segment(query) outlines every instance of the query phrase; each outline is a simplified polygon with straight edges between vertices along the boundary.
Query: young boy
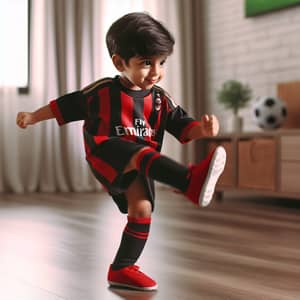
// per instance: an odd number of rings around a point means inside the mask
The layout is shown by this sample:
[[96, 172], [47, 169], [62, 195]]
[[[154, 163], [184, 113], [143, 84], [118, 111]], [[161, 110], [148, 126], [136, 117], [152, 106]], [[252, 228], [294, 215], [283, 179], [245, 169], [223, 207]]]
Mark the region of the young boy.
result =
[[113, 286], [122, 286], [142, 290], [152, 290], [157, 288], [156, 282], [139, 270], [135, 263], [142, 252], [149, 234], [152, 212], [154, 208], [154, 179], [174, 187], [181, 192], [192, 202], [200, 206], [207, 206], [211, 201], [216, 183], [224, 168], [226, 157], [223, 147], [218, 147], [204, 160], [198, 164], [186, 167], [160, 154], [165, 129], [183, 143], [207, 136], [215, 136], [219, 129], [219, 123], [215, 116], [204, 115], [200, 121], [196, 121], [177, 105], [163, 89], [156, 85], [164, 77], [164, 64], [173, 51], [174, 39], [163, 25], [145, 13], [131, 13], [124, 16], [111, 25], [106, 37], [107, 47], [113, 63], [120, 75], [113, 78], [104, 78], [79, 91], [64, 95], [34, 112], [19, 112], [17, 118], [17, 124], [22, 128], [55, 117], [59, 125], [78, 120], [84, 120], [84, 135], [86, 158], [93, 173], [112, 197], [121, 212], [128, 214], [128, 221], [124, 229], [120, 245], [114, 260], [108, 271], [108, 283]]

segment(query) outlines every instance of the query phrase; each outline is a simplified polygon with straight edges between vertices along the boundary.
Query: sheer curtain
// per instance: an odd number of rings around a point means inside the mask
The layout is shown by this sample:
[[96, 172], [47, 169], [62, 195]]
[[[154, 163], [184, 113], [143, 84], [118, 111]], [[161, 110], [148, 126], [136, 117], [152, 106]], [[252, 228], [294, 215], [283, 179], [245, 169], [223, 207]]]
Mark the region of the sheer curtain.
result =
[[[55, 120], [46, 121], [24, 130], [17, 128], [15, 124], [15, 118], [18, 111], [32, 111], [45, 104], [62, 94], [79, 89], [87, 84], [104, 76], [114, 76], [116, 72], [107, 53], [105, 42], [105, 34], [110, 24], [124, 14], [133, 11], [147, 11], [153, 16], [161, 20], [176, 37], [176, 48], [167, 65], [167, 75], [162, 84], [173, 96], [176, 102], [186, 107], [193, 114], [192, 106], [186, 100], [181, 83], [183, 79], [182, 71], [184, 67], [181, 63], [182, 58], [180, 21], [182, 16], [179, 12], [186, 1], [178, 0], [154, 0], [150, 1], [134, 0], [87, 0], [32, 0], [31, 49], [31, 87], [29, 95], [18, 95], [15, 89], [0, 87], [0, 137], [1, 141], [0, 150], [0, 192], [14, 191], [18, 193], [40, 191], [46, 192], [61, 191], [94, 191], [100, 189], [100, 185], [92, 176], [85, 161], [82, 136], [82, 122], [75, 122], [59, 128]], [[182, 160], [184, 153], [183, 147], [171, 137], [167, 137], [163, 150], [177, 160]]]

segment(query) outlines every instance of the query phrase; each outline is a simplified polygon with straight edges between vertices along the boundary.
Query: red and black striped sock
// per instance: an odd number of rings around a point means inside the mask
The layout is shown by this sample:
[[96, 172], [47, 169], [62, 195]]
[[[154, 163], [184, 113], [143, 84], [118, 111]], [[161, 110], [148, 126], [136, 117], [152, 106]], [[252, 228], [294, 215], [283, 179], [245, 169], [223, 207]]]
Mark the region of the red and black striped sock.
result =
[[153, 179], [172, 186], [181, 191], [184, 192], [186, 191], [189, 183], [189, 171], [187, 167], [186, 167], [150, 148], [146, 148], [140, 152], [137, 158], [137, 168], [140, 172]]
[[112, 270], [117, 270], [130, 265], [134, 265], [139, 257], [143, 250], [148, 237], [151, 222], [151, 218], [134, 218], [128, 216], [128, 221], [126, 226], [124, 229], [120, 245], [112, 266]]

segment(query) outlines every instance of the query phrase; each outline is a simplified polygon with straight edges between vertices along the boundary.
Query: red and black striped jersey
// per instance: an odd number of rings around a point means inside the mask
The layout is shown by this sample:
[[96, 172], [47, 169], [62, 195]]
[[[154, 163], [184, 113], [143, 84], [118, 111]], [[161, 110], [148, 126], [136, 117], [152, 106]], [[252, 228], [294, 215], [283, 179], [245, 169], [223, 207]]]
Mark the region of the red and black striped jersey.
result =
[[165, 130], [184, 143], [188, 141], [187, 136], [189, 129], [199, 123], [192, 118], [179, 106], [174, 102], [162, 88], [155, 86], [149, 90], [142, 90], [136, 91], [125, 88], [120, 82], [120, 76], [114, 78], [105, 78], [95, 82], [82, 90], [67, 94], [50, 102], [50, 107], [60, 126], [73, 121], [84, 120], [83, 130], [86, 158], [96, 178], [112, 193], [120, 193], [123, 188], [120, 179], [123, 171], [133, 154], [145, 145], [161, 151]]
[[85, 141], [91, 148], [95, 144], [99, 145], [111, 137], [117, 137], [152, 147], [159, 151], [161, 150], [165, 129], [182, 143], [187, 142], [186, 135], [188, 130], [198, 122], [192, 118], [178, 105], [174, 102], [171, 98], [161, 87], [155, 86], [150, 90], [130, 90], [124, 87], [120, 82], [120, 76], [113, 78], [105, 78], [93, 83], [82, 90], [67, 94], [57, 99], [50, 102], [50, 106], [60, 126], [73, 121], [84, 120], [84, 131]]

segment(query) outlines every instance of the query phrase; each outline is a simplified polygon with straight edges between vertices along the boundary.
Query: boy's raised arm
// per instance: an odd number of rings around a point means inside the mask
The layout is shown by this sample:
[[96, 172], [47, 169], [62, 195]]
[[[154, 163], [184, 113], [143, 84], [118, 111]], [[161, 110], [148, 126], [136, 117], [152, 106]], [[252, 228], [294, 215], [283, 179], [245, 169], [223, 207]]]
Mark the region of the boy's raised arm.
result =
[[54, 115], [50, 107], [50, 105], [46, 105], [33, 112], [19, 112], [17, 115], [16, 122], [19, 127], [25, 129], [28, 125], [32, 125], [38, 122], [54, 118]]

